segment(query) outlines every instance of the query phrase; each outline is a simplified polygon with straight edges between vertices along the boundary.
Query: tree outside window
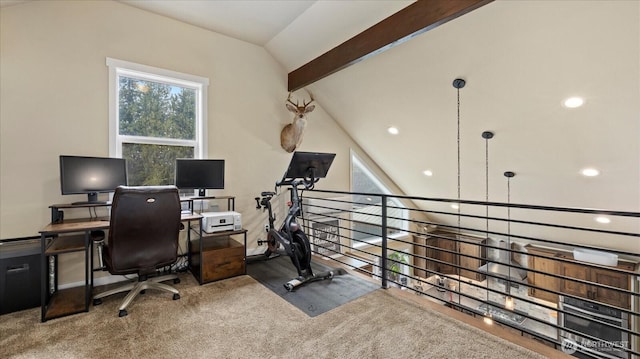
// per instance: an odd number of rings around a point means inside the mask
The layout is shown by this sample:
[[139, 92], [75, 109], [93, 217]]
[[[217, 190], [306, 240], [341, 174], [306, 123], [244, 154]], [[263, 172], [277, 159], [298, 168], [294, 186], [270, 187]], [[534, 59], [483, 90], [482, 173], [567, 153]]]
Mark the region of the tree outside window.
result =
[[207, 79], [112, 59], [107, 59], [111, 75], [111, 107], [110, 111], [111, 133], [111, 156], [127, 159], [128, 185], [166, 185], [174, 183], [175, 169], [175, 159], [180, 158], [204, 158], [205, 144], [203, 136], [205, 120], [205, 114], [203, 100], [206, 96]]

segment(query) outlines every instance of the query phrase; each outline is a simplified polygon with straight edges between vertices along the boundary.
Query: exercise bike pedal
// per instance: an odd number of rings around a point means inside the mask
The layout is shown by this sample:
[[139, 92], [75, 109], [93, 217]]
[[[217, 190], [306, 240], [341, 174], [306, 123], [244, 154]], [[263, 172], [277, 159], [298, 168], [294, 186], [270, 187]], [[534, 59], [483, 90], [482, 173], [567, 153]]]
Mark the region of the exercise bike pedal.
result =
[[294, 290], [297, 286], [299, 286], [304, 283], [304, 282], [298, 279], [299, 278], [295, 278], [284, 284], [284, 287], [290, 292]]

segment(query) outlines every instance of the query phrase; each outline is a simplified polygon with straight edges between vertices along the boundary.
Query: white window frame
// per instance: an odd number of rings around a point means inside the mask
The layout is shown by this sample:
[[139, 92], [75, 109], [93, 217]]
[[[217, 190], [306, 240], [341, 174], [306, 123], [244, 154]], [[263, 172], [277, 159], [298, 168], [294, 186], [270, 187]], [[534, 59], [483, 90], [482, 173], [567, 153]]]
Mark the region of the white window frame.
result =
[[[351, 191], [354, 192], [353, 185], [354, 182], [353, 177], [353, 172], [354, 166], [359, 166], [368, 176], [370, 180], [376, 184], [376, 186], [380, 188], [382, 193], [389, 195], [393, 193], [388, 188], [360, 158], [355, 151], [351, 150], [350, 153], [350, 161]], [[399, 232], [388, 235], [388, 238], [399, 238], [405, 236], [409, 228], [408, 214], [409, 210], [402, 210], [403, 218], [401, 230]], [[373, 236], [362, 240], [364, 242], [356, 241], [352, 241], [352, 247], [357, 248], [366, 246], [369, 244], [379, 244], [382, 242], [382, 238], [377, 236]], [[395, 206], [407, 208], [399, 199], [391, 198]], [[353, 218], [354, 214], [352, 212], [351, 217]], [[366, 212], [362, 214], [366, 216]]]
[[[109, 70], [109, 156], [118, 158], [122, 158], [122, 143], [128, 143], [162, 145], [187, 146], [194, 147], [194, 159], [206, 158], [208, 151], [208, 146], [205, 134], [207, 130], [207, 93], [209, 82], [208, 78], [173, 71], [111, 58], [107, 57], [106, 64]], [[134, 78], [194, 89], [196, 93], [196, 118], [195, 139], [191, 140], [123, 135], [119, 135], [119, 83], [118, 79], [120, 75]]]

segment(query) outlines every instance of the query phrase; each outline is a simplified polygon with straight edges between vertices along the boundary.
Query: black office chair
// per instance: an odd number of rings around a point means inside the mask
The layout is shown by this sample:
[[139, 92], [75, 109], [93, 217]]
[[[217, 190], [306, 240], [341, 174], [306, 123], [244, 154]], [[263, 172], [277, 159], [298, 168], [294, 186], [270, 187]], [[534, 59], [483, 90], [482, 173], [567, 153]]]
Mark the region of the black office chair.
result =
[[116, 189], [111, 208], [110, 226], [107, 242], [103, 247], [102, 258], [106, 269], [113, 275], [138, 274], [138, 279], [120, 287], [93, 296], [93, 305], [100, 305], [103, 297], [122, 292], [129, 291], [119, 308], [119, 317], [127, 315], [127, 307], [139, 293], [143, 293], [147, 289], [158, 289], [173, 293], [173, 300], [180, 299], [179, 290], [160, 282], [174, 279], [174, 283], [179, 283], [178, 276], [172, 275], [150, 277], [157, 273], [157, 269], [174, 264], [177, 260], [178, 239], [181, 226], [181, 208], [177, 186], [151, 186], [133, 187], [121, 186]]

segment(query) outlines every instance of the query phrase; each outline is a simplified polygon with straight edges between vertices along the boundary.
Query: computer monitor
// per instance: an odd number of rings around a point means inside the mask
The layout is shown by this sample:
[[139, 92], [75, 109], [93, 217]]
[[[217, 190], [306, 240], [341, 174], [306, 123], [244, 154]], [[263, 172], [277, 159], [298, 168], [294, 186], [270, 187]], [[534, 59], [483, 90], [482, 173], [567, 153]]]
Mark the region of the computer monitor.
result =
[[107, 203], [103, 201], [98, 201], [98, 193], [105, 193], [114, 192], [119, 185], [127, 185], [127, 176], [126, 163], [125, 159], [119, 158], [93, 157], [60, 155], [60, 175], [61, 191], [62, 195], [83, 194], [87, 194], [87, 201], [71, 203], [75, 205], [82, 204], [92, 204]]
[[197, 194], [201, 197], [205, 196], [205, 189], [224, 189], [225, 167], [225, 161], [221, 159], [176, 159], [175, 178], [175, 185], [180, 189], [196, 189], [200, 192]]
[[294, 152], [288, 168], [283, 177], [283, 182], [295, 179], [314, 179], [325, 178], [332, 163], [336, 155], [332, 153], [298, 152]]

